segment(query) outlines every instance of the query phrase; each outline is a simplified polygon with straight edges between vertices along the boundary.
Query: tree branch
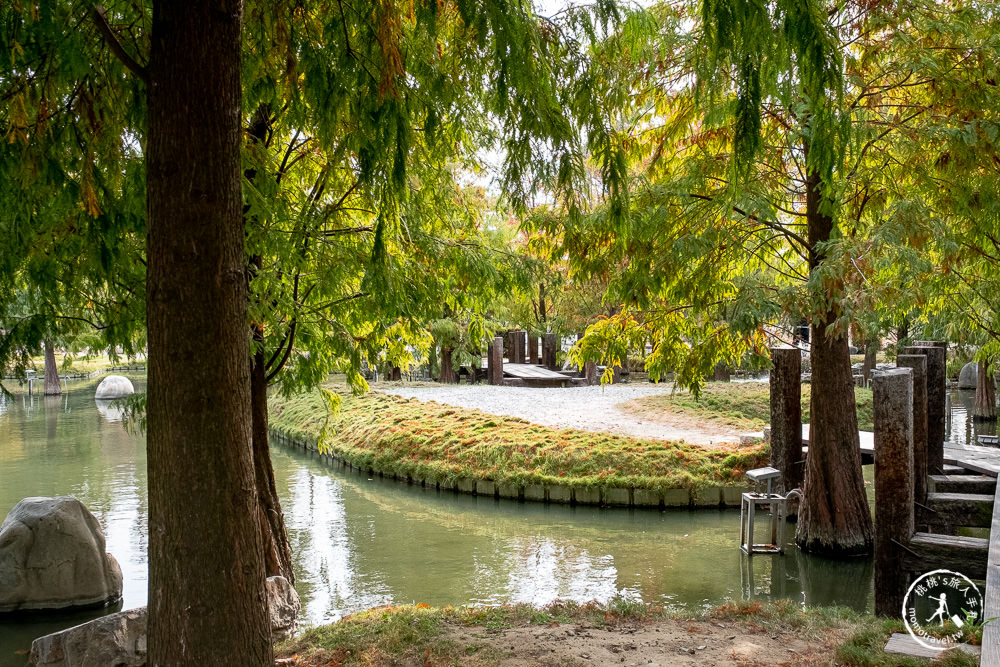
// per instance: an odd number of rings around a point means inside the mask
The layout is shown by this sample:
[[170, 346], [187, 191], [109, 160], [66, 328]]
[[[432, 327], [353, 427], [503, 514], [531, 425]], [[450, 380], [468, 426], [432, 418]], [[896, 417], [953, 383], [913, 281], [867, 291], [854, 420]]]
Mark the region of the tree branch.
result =
[[92, 10], [91, 15], [95, 24], [111, 51], [122, 63], [129, 70], [148, 85], [149, 81], [148, 71], [126, 52], [109, 25], [105, 8], [99, 4], [95, 4]]

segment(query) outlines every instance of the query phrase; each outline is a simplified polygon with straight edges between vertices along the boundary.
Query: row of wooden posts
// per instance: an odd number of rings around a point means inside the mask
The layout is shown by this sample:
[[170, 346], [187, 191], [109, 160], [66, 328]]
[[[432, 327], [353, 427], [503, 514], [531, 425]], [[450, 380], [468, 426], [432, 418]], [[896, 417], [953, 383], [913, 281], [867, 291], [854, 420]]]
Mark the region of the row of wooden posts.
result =
[[[909, 583], [926, 571], [942, 568], [958, 571], [973, 579], [985, 579], [989, 540], [955, 536], [958, 526], [990, 527], [992, 512], [992, 494], [934, 493], [939, 490], [972, 489], [978, 484], [991, 489], [990, 480], [969, 475], [958, 478], [944, 474], [944, 447], [946, 408], [946, 342], [918, 342], [899, 351], [896, 368], [873, 373], [875, 530], [874, 559], [875, 613], [898, 618]], [[773, 348], [771, 383], [771, 465], [782, 471], [781, 492], [802, 486], [804, 470], [801, 413], [801, 352], [795, 348]], [[824, 387], [813, 385], [812, 393], [821, 400]]]
[[[559, 336], [554, 333], [548, 333], [543, 336], [533, 336], [522, 330], [508, 332], [508, 362], [514, 364], [533, 364], [540, 365], [551, 371], [557, 371], [557, 354], [559, 347]], [[503, 385], [504, 336], [496, 336], [490, 345], [488, 360], [488, 380], [491, 385]], [[592, 384], [596, 378], [596, 364], [589, 362], [585, 366], [585, 375]]]

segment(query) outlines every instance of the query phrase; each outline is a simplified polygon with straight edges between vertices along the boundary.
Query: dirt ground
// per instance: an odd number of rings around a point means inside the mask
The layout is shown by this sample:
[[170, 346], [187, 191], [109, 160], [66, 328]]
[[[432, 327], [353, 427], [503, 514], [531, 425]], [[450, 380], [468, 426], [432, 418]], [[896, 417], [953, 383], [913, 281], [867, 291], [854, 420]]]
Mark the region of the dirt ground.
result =
[[335, 667], [354, 660], [355, 664], [420, 666], [459, 665], [475, 667], [579, 667], [595, 665], [643, 667], [696, 665], [710, 667], [801, 667], [834, 665], [834, 649], [847, 638], [847, 630], [830, 629], [820, 638], [806, 638], [794, 632], [776, 632], [751, 623], [658, 619], [601, 628], [554, 622], [547, 626], [530, 625], [498, 630], [448, 623], [436, 644], [438, 649], [412, 651], [408, 654], [351, 656], [342, 653], [318, 655], [310, 659], [295, 657], [279, 659], [275, 664], [284, 667]]
[[547, 627], [519, 627], [492, 633], [481, 628], [450, 628], [449, 640], [466, 645], [487, 645], [505, 656], [498, 663], [504, 667], [610, 665], [643, 666], [694, 665], [735, 667], [821, 665], [831, 665], [832, 649], [842, 637], [837, 635], [810, 642], [796, 636], [749, 631], [745, 628], [723, 622], [661, 620], [633, 626], [625, 625], [610, 630], [569, 625], [555, 625]]
[[738, 443], [740, 433], [723, 425], [708, 423], [677, 415], [661, 419], [633, 414], [621, 409], [622, 404], [641, 397], [672, 392], [669, 384], [628, 384], [586, 387], [552, 388], [502, 387], [485, 385], [443, 385], [439, 386], [376, 388], [387, 393], [473, 409], [496, 415], [518, 417], [537, 424], [561, 428], [574, 428], [591, 431], [603, 431], [638, 437], [685, 441], [692, 444], [717, 447], [721, 445]]

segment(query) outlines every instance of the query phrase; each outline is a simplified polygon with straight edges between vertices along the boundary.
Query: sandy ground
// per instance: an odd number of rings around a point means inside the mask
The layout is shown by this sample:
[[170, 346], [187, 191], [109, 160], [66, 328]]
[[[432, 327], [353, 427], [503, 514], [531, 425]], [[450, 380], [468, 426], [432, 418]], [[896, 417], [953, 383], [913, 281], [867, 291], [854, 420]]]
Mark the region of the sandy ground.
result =
[[555, 427], [569, 427], [592, 431], [603, 431], [640, 437], [670, 440], [683, 440], [692, 444], [713, 445], [738, 442], [740, 433], [729, 428], [674, 415], [656, 420], [631, 414], [621, 409], [622, 404], [634, 399], [655, 394], [670, 393], [671, 385], [637, 383], [604, 386], [556, 388], [505, 387], [485, 385], [445, 385], [430, 387], [410, 387], [374, 388], [388, 393], [467, 408], [478, 409], [491, 414], [518, 417], [537, 424]]

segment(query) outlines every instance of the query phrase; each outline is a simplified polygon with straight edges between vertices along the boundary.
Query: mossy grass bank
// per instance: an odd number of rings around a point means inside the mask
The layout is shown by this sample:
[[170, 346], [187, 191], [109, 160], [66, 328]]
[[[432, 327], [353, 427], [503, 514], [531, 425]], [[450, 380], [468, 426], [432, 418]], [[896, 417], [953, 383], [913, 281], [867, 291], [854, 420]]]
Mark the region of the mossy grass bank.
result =
[[[937, 661], [886, 654], [883, 649], [890, 635], [901, 630], [903, 622], [877, 618], [840, 607], [803, 609], [790, 601], [728, 603], [696, 615], [677, 615], [662, 607], [616, 598], [606, 604], [559, 602], [540, 608], [524, 605], [432, 608], [424, 604], [382, 607], [351, 615], [336, 623], [311, 629], [278, 647], [279, 663], [304, 667], [334, 664], [357, 665], [417, 664], [438, 665], [468, 665], [529, 664], [539, 643], [548, 643], [554, 653], [562, 642], [566, 644], [545, 664], [585, 664], [599, 656], [580, 652], [592, 650], [595, 643], [610, 646], [634, 661], [633, 654], [644, 635], [657, 638], [651, 647], [661, 665], [677, 652], [676, 643], [692, 647], [688, 651], [705, 650], [705, 659], [715, 652], [728, 659], [736, 658], [732, 648], [744, 642], [759, 652], [736, 664], [832, 664], [856, 667], [915, 667], [933, 664], [966, 667], [978, 664], [978, 659], [958, 651], [945, 652]], [[586, 642], [591, 630], [605, 631], [596, 641]], [[978, 641], [975, 630], [964, 638], [972, 644]]]
[[[626, 411], [656, 419], [668, 419], [672, 415], [726, 426], [747, 432], [760, 431], [770, 422], [770, 397], [768, 384], [755, 382], [737, 383], [713, 382], [706, 384], [698, 398], [688, 392], [680, 392], [647, 396], [629, 401], [623, 406]], [[873, 431], [872, 391], [865, 388], [855, 388], [855, 396], [858, 413], [859, 430]], [[809, 423], [809, 408], [812, 386], [806, 383], [802, 387], [802, 418], [804, 423]]]
[[318, 448], [354, 466], [379, 473], [432, 482], [487, 481], [499, 486], [557, 485], [564, 489], [639, 489], [660, 492], [671, 490], [697, 490], [745, 485], [744, 471], [767, 464], [767, 445], [715, 450], [678, 442], [634, 438], [611, 434], [545, 427], [516, 418], [495, 416], [478, 411], [373, 392], [358, 397], [345, 393], [339, 411], [331, 414], [323, 397], [317, 392], [286, 398], [276, 395], [269, 400], [272, 429], [293, 440], [317, 443]]

